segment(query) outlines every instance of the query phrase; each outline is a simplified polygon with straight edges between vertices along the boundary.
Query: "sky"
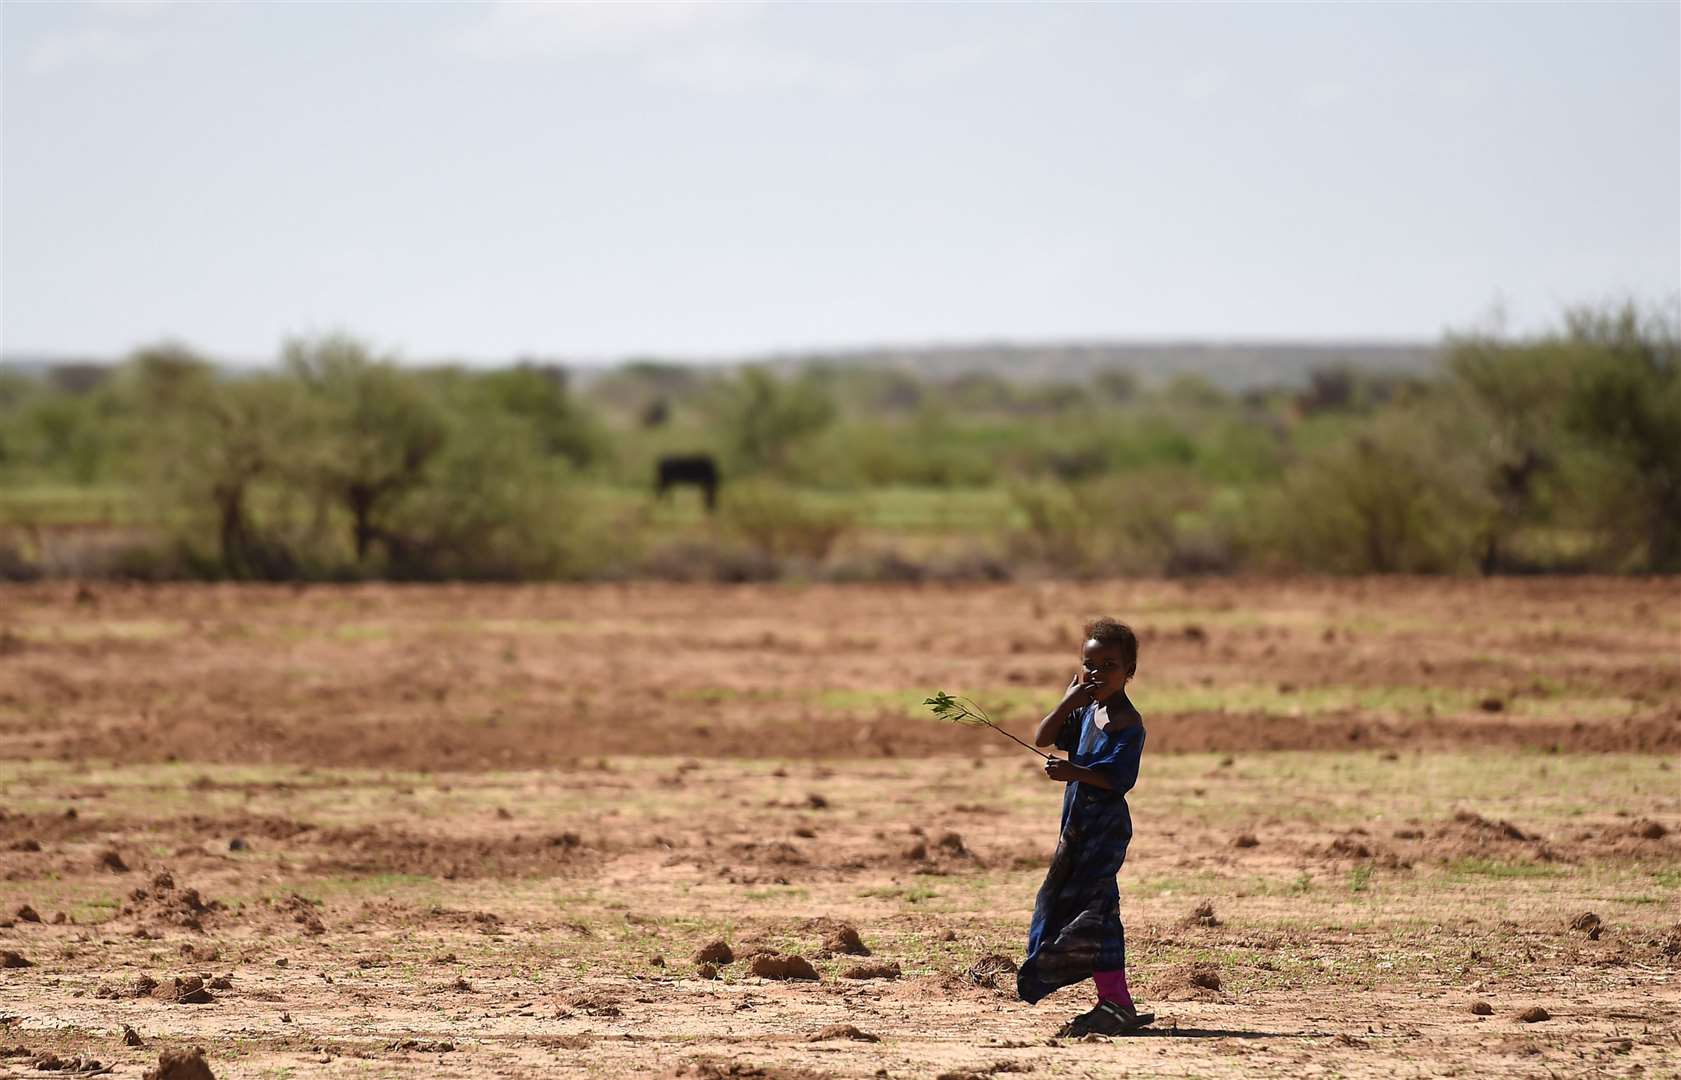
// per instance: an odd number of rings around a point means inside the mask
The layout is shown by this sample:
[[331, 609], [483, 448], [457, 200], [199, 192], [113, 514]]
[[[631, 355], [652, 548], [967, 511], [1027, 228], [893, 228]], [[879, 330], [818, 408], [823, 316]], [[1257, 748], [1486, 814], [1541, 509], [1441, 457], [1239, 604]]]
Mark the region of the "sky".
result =
[[287, 336], [343, 331], [411, 360], [710, 358], [806, 349], [1010, 340], [1428, 340], [1469, 327], [1545, 328], [1570, 304], [1681, 297], [1681, 3], [1489, 4], [872, 4], [6, 3], [0, 43], [0, 351], [108, 356], [170, 338], [231, 360], [273, 357]]

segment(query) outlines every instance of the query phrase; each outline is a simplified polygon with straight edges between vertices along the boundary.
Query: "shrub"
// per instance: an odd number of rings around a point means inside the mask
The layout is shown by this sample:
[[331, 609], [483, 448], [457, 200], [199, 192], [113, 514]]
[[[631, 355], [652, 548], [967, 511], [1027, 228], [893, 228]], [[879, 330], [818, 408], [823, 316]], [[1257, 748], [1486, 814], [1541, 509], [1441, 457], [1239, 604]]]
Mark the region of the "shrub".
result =
[[682, 537], [655, 546], [639, 566], [640, 573], [658, 580], [686, 582], [746, 583], [776, 580], [784, 571], [778, 560], [764, 552], [725, 538], [714, 537]]
[[819, 561], [826, 557], [835, 545], [855, 524], [852, 512], [838, 507], [822, 507], [782, 486], [763, 481], [737, 483], [724, 491], [721, 514], [725, 527], [759, 551], [774, 558], [800, 558]]
[[734, 380], [719, 388], [712, 405], [713, 418], [727, 441], [732, 458], [742, 472], [783, 469], [795, 445], [820, 432], [834, 420], [837, 411], [833, 399], [817, 377], [808, 375], [785, 381], [760, 368], [747, 368]]
[[1466, 445], [1440, 430], [1440, 420], [1413, 410], [1405, 414], [1383, 414], [1347, 440], [1311, 454], [1288, 471], [1280, 488], [1271, 494], [1251, 538], [1263, 553], [1302, 569], [1331, 573], [1464, 572], [1476, 568], [1496, 508], [1481, 482], [1482, 463], [1470, 453], [1455, 453], [1453, 447]]
[[1012, 488], [1012, 499], [1027, 523], [1016, 544], [1018, 553], [1056, 570], [1083, 575], [1201, 572], [1230, 568], [1230, 545], [1225, 541], [1222, 520], [1204, 515], [1212, 494], [1192, 470], [1182, 467], [1158, 466], [1115, 472], [1081, 484], [1019, 483]]
[[395, 542], [388, 518], [393, 508], [424, 482], [426, 470], [445, 446], [446, 417], [412, 380], [388, 361], [375, 359], [361, 343], [341, 336], [289, 341], [284, 350], [288, 370], [302, 385], [310, 401], [313, 429], [291, 468], [338, 501], [350, 517], [356, 560], [367, 561], [375, 544]]

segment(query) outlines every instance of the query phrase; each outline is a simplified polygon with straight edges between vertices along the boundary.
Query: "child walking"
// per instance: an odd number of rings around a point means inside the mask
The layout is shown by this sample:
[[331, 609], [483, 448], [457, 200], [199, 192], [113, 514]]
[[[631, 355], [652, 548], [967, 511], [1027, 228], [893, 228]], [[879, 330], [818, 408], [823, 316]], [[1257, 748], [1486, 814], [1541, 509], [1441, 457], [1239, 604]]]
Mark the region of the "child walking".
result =
[[1086, 627], [1081, 671], [1073, 678], [1062, 701], [1039, 722], [1034, 741], [1039, 746], [1055, 745], [1070, 756], [1046, 762], [1047, 777], [1066, 784], [1059, 839], [1046, 879], [1037, 896], [1025, 960], [1018, 973], [1018, 994], [1030, 1004], [1061, 988], [1092, 977], [1098, 993], [1098, 1006], [1068, 1022], [1059, 1035], [1120, 1034], [1153, 1023], [1153, 1014], [1139, 1012], [1129, 993], [1125, 972], [1124, 930], [1119, 915], [1117, 876], [1133, 832], [1125, 795], [1137, 780], [1145, 734], [1141, 717], [1123, 690], [1137, 668], [1138, 641], [1131, 628], [1115, 620], [1101, 617]]

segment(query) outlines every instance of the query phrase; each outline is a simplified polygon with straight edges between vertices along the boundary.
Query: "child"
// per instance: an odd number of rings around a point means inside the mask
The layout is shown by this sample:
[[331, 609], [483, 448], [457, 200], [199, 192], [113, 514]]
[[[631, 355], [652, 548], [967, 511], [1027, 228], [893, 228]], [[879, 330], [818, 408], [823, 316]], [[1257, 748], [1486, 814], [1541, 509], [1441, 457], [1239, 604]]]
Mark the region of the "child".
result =
[[1154, 1014], [1138, 1012], [1130, 996], [1124, 972], [1124, 931], [1119, 917], [1117, 876], [1133, 832], [1125, 794], [1136, 783], [1145, 734], [1141, 717], [1123, 690], [1136, 671], [1138, 644], [1132, 629], [1112, 619], [1102, 617], [1086, 627], [1081, 670], [1071, 682], [1062, 701], [1040, 721], [1034, 738], [1038, 746], [1056, 745], [1070, 756], [1046, 762], [1047, 777], [1066, 784], [1059, 841], [1044, 883], [1037, 896], [1025, 961], [1018, 974], [1018, 994], [1031, 1004], [1062, 987], [1093, 977], [1099, 997], [1098, 1006], [1068, 1022], [1060, 1035], [1119, 1034], [1151, 1024]]

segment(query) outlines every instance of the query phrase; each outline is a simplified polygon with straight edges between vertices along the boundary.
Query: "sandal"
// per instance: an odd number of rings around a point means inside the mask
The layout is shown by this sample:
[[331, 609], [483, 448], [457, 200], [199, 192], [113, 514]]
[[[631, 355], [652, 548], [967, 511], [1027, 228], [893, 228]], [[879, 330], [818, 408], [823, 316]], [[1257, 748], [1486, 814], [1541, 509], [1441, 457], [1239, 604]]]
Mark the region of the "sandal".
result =
[[1124, 1007], [1115, 1002], [1103, 1001], [1086, 1013], [1071, 1019], [1058, 1033], [1057, 1037], [1068, 1037], [1075, 1038], [1090, 1034], [1110, 1036], [1127, 1034], [1154, 1023], [1154, 1013], [1140, 1012], [1135, 1008]]
[[1085, 1013], [1075, 1016], [1062, 1026], [1056, 1033], [1055, 1038], [1078, 1038], [1090, 1033], [1092, 1029], [1090, 1025], [1093, 1015], [1098, 1010], [1095, 1008]]

